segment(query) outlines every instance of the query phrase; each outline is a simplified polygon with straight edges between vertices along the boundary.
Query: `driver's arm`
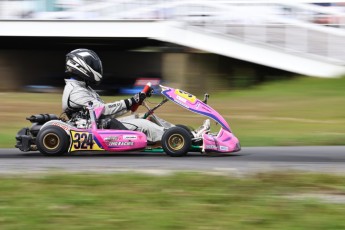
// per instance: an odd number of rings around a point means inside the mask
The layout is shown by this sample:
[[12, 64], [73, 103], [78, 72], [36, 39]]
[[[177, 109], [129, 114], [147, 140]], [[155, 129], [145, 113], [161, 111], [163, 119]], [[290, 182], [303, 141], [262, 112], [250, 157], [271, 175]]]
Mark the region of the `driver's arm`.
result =
[[72, 91], [69, 96], [69, 103], [71, 107], [78, 107], [87, 106], [90, 101], [92, 102], [94, 107], [99, 107], [104, 106], [105, 110], [104, 110], [103, 114], [107, 116], [108, 115], [120, 116], [126, 113], [130, 110], [132, 106], [141, 102], [145, 99], [146, 95], [142, 95], [141, 93], [137, 94], [132, 97], [131, 98], [113, 102], [111, 103], [104, 103], [104, 102], [99, 96], [96, 92], [92, 92], [82, 88]]

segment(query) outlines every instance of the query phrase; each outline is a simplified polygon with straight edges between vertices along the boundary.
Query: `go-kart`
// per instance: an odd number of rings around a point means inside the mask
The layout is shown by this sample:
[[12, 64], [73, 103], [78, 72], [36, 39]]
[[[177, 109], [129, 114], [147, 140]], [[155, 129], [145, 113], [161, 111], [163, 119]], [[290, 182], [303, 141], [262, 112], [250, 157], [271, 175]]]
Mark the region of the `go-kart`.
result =
[[[71, 118], [58, 117], [53, 114], [43, 114], [33, 115], [27, 118], [33, 125], [29, 128], [24, 128], [19, 131], [16, 136], [16, 147], [25, 152], [39, 150], [44, 156], [57, 156], [77, 151], [95, 151], [118, 152], [132, 151], [163, 152], [170, 156], [177, 157], [186, 155], [188, 152], [215, 153], [227, 153], [239, 151], [241, 149], [239, 141], [232, 132], [229, 125], [221, 115], [207, 104], [208, 96], [206, 93], [203, 102], [195, 96], [184, 91], [160, 85], [163, 98], [161, 102], [151, 109], [144, 100], [142, 104], [148, 110], [141, 118], [148, 119], [165, 128], [161, 143], [161, 147], [154, 147], [148, 143], [146, 136], [143, 132], [127, 130], [115, 130], [102, 128], [102, 122], [101, 115], [104, 107], [93, 108], [92, 102], [84, 109]], [[205, 116], [213, 120], [221, 126], [219, 133], [203, 133], [201, 137], [195, 137], [191, 129], [184, 125], [174, 125], [156, 116], [154, 112], [160, 107], [168, 101], [172, 101], [183, 108], [195, 113]], [[151, 89], [149, 84], [145, 86], [142, 92], [146, 93]], [[136, 108], [131, 111], [135, 112]]]

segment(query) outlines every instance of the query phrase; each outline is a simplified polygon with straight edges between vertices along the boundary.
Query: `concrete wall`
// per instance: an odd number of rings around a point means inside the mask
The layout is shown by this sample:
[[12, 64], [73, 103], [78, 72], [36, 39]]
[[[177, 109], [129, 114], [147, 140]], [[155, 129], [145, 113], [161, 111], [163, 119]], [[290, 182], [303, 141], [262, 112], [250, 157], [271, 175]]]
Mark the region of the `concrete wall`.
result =
[[177, 88], [181, 88], [192, 93], [198, 93], [213, 92], [221, 90], [227, 90], [241, 86], [238, 79], [248, 81], [247, 79], [256, 79], [258, 75], [258, 66], [219, 55], [207, 53], [195, 53], [164, 53], [162, 57], [162, 63], [163, 75], [170, 85]]
[[11, 58], [10, 60], [9, 55], [4, 54], [4, 52], [1, 52], [0, 59], [0, 91], [11, 91], [17, 89], [21, 82], [20, 74], [19, 74], [11, 63]]
[[[94, 49], [98, 54], [102, 60], [104, 69], [104, 81], [100, 88], [112, 88], [132, 84], [136, 78], [143, 77], [156, 77], [163, 78], [167, 84], [173, 87], [180, 88], [195, 94], [207, 92], [212, 92], [220, 90], [226, 90], [240, 86], [246, 86], [274, 75], [278, 75], [282, 72], [274, 72], [272, 69], [214, 54], [206, 53], [199, 53], [195, 51], [173, 52], [129, 52], [103, 49]], [[64, 85], [65, 56], [71, 49], [40, 50], [26, 49], [8, 49], [6, 50], [0, 50], [0, 91], [7, 91], [20, 90], [29, 85], [51, 85], [62, 89]]]
[[162, 58], [163, 75], [166, 81], [168, 81], [170, 85], [177, 88], [181, 88], [188, 91], [193, 92], [201, 93], [208, 90], [212, 89], [216, 90], [222, 88], [222, 85], [217, 83], [223, 75], [220, 60], [220, 56], [212, 54], [204, 53], [165, 53]]

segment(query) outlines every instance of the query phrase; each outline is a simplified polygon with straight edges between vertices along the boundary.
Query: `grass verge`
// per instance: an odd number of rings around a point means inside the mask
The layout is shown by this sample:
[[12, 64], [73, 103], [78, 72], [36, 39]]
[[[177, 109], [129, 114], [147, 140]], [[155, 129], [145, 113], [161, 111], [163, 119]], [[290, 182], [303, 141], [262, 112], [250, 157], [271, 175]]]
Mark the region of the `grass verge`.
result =
[[[345, 132], [343, 128], [345, 123], [345, 96], [344, 92], [345, 78], [335, 79], [305, 78], [296, 78], [294, 79], [267, 83], [244, 90], [217, 92], [210, 92], [209, 104], [222, 114], [229, 123], [233, 131], [240, 139], [242, 146], [297, 145], [343, 145], [345, 141]], [[61, 95], [57, 94], [1, 93], [2, 103], [0, 114], [0, 147], [14, 147], [14, 135], [22, 127], [30, 125], [24, 118], [32, 114], [43, 113], [61, 114]], [[168, 103], [157, 111], [157, 115], [175, 124], [187, 124], [195, 128], [202, 124], [204, 118], [198, 115], [193, 114], [172, 103]], [[104, 97], [105, 101], [111, 102], [125, 97]], [[148, 100], [153, 103], [157, 103], [160, 99], [156, 97]], [[219, 127], [213, 122], [212, 131], [218, 131]]]
[[[237, 178], [189, 173], [181, 173], [167, 176], [158, 176], [127, 174], [104, 175], [96, 174], [89, 175], [71, 174], [62, 174], [19, 177], [0, 177], [0, 206], [1, 212], [0, 223], [1, 229], [128, 229], [271, 229], [345, 229], [345, 222], [343, 216], [345, 209], [345, 180], [344, 176], [289, 173], [270, 174], [266, 173], [244, 178]], [[329, 197], [337, 197], [337, 200]]]

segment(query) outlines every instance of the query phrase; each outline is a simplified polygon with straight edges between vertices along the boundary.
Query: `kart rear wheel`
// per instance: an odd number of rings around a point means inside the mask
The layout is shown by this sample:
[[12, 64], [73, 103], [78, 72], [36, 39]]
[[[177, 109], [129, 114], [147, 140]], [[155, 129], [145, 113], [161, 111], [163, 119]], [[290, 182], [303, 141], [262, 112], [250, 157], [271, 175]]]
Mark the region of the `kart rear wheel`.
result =
[[65, 131], [61, 128], [56, 126], [48, 126], [39, 131], [39, 132], [36, 138], [36, 144], [38, 149], [43, 155], [48, 156], [60, 156], [64, 154], [68, 151], [69, 143], [69, 138]]
[[188, 152], [191, 147], [191, 137], [189, 132], [185, 129], [181, 127], [176, 126], [169, 129], [163, 134], [162, 139], [162, 147], [167, 155], [174, 157], [178, 157], [185, 156]]

